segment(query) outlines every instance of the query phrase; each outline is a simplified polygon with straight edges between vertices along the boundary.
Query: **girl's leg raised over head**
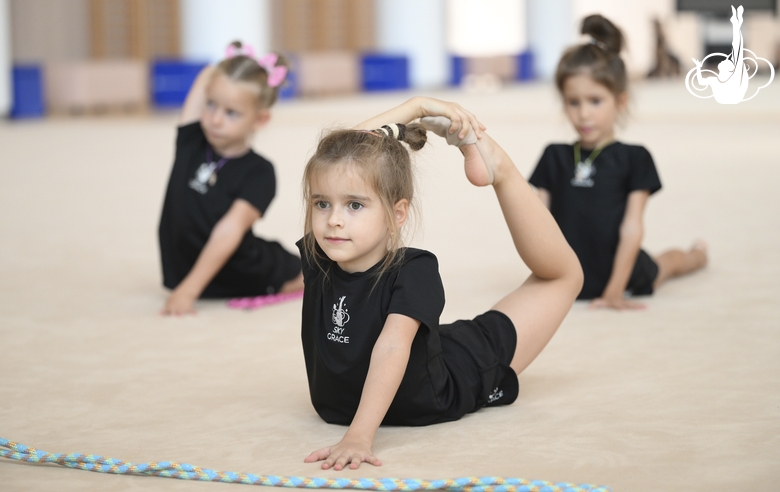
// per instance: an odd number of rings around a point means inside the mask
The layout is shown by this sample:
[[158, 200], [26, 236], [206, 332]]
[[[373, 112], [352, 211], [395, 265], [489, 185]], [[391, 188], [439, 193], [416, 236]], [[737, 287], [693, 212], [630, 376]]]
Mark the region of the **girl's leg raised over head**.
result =
[[532, 272], [525, 282], [498, 302], [492, 309], [502, 312], [512, 320], [517, 333], [517, 345], [511, 365], [518, 374], [529, 365], [547, 344], [570, 309], [582, 287], [583, 275], [579, 262], [550, 213], [522, 176], [504, 150], [485, 133], [482, 137], [476, 144], [460, 146], [465, 158], [465, 169], [468, 180], [478, 186], [492, 185], [494, 189], [518, 254]]

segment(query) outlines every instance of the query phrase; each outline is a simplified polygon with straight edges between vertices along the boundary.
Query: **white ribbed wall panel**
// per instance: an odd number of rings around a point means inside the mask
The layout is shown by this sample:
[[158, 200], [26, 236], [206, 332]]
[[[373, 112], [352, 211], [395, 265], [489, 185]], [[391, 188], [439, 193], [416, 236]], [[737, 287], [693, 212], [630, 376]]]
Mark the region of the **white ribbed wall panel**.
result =
[[181, 11], [182, 53], [185, 58], [215, 62], [223, 58], [226, 45], [235, 40], [240, 40], [253, 46], [259, 54], [267, 52], [271, 47], [270, 4], [269, 0], [180, 0]]
[[11, 39], [10, 8], [8, 0], [0, 0], [0, 115], [8, 115], [11, 109], [12, 95], [12, 80]]
[[445, 85], [449, 75], [449, 67], [448, 54], [445, 41], [445, 0], [377, 0], [376, 7], [377, 47], [380, 52], [404, 54], [410, 58], [410, 82], [413, 87], [432, 87]]
[[555, 71], [562, 52], [575, 41], [576, 21], [572, 16], [571, 0], [527, 0], [528, 30], [528, 43], [534, 58], [534, 73], [537, 78], [548, 80], [554, 78]]
[[483, 56], [516, 55], [525, 50], [527, 46], [526, 21], [526, 0], [447, 0], [447, 45], [451, 53], [462, 56]]

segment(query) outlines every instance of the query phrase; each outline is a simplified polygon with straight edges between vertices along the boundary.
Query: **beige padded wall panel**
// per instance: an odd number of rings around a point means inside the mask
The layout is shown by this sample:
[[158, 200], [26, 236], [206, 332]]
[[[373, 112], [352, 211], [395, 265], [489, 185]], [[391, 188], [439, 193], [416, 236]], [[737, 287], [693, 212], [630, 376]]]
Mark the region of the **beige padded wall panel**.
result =
[[307, 0], [273, 0], [272, 6], [273, 30], [273, 48], [282, 51], [302, 51], [310, 48], [312, 44], [311, 37], [312, 12], [310, 6], [311, 2]]
[[91, 53], [94, 58], [107, 58], [112, 59], [133, 58], [146, 59], [175, 57], [180, 55], [180, 37], [178, 0], [90, 0], [89, 6], [91, 27]]
[[54, 62], [46, 66], [46, 95], [49, 107], [54, 113], [66, 113], [102, 110], [112, 110], [128, 108], [137, 109], [145, 108], [148, 102], [148, 64], [140, 60], [95, 60], [79, 62]]
[[357, 91], [361, 85], [360, 70], [358, 57], [355, 53], [346, 51], [318, 51], [298, 53], [296, 57], [297, 62], [296, 67], [298, 74], [298, 88], [302, 96], [314, 96], [349, 93]]
[[365, 51], [375, 48], [375, 29], [374, 18], [375, 2], [371, 0], [272, 0], [272, 16], [274, 23], [272, 36], [274, 49], [285, 51], [315, 51], [346, 50]]
[[375, 2], [362, 0], [348, 0], [347, 20], [348, 30], [348, 48], [363, 51], [369, 51], [375, 49], [376, 45], [375, 10]]

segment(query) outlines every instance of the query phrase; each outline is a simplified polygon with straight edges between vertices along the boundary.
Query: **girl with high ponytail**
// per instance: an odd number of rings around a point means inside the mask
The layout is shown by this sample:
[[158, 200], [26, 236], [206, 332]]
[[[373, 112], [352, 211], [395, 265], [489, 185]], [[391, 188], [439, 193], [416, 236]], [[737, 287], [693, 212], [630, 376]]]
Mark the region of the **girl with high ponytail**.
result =
[[[380, 424], [418, 426], [456, 420], [483, 407], [511, 404], [518, 395], [517, 374], [529, 365], [553, 335], [581, 287], [582, 274], [576, 257], [550, 216], [507, 155], [486, 133], [474, 116], [456, 104], [428, 98], [415, 98], [352, 129], [334, 131], [324, 135], [304, 171], [305, 236], [299, 242], [305, 283], [301, 332], [312, 406], [326, 422], [349, 426], [339, 443], [314, 451], [304, 461], [322, 461], [322, 469], [358, 468], [362, 462], [381, 465], [371, 446]], [[435, 255], [422, 249], [403, 247], [402, 233], [416, 196], [409, 149], [420, 150], [427, 142], [427, 129], [445, 138], [463, 152], [466, 177], [474, 186], [493, 186], [518, 253], [533, 274], [486, 312], [473, 318], [442, 325], [438, 321], [444, 305], [444, 292]], [[453, 217], [454, 241], [469, 228], [459, 217]], [[480, 261], [464, 252], [464, 261]]]
[[555, 82], [563, 100], [565, 113], [580, 138], [573, 144], [553, 144], [548, 146], [529, 180], [552, 213], [582, 264], [586, 280], [578, 298], [592, 300], [591, 306], [618, 309], [640, 309], [645, 305], [627, 299], [625, 294], [637, 296], [650, 295], [666, 280], [698, 270], [707, 263], [706, 244], [699, 239], [689, 250], [672, 249], [653, 257], [640, 248], [644, 233], [643, 216], [647, 198], [662, 187], [652, 156], [643, 146], [626, 144], [615, 140], [615, 126], [626, 109], [628, 98], [628, 79], [625, 64], [620, 55], [626, 41], [619, 28], [601, 15], [590, 15], [583, 20], [580, 31], [588, 40], [565, 51], [557, 67]]

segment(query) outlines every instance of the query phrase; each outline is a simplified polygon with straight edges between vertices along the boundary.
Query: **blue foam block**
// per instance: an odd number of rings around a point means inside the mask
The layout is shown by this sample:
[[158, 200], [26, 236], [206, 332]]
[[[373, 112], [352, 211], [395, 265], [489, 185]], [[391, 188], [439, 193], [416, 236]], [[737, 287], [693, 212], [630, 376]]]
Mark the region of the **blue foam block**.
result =
[[521, 81], [529, 81], [534, 79], [535, 77], [533, 66], [534, 62], [532, 51], [528, 50], [517, 55], [517, 65], [516, 80]]
[[13, 100], [10, 115], [13, 118], [27, 118], [40, 117], [44, 116], [46, 112], [43, 93], [43, 76], [41, 67], [34, 65], [20, 65], [12, 67]]
[[410, 88], [409, 77], [409, 62], [407, 57], [402, 55], [394, 55], [367, 53], [362, 56], [361, 64], [362, 66], [362, 84], [363, 90], [368, 91], [402, 90]]
[[179, 107], [183, 105], [187, 94], [192, 84], [200, 72], [207, 64], [203, 62], [199, 62], [176, 60], [157, 60], [152, 62], [151, 73], [151, 79], [152, 101], [156, 107]]

